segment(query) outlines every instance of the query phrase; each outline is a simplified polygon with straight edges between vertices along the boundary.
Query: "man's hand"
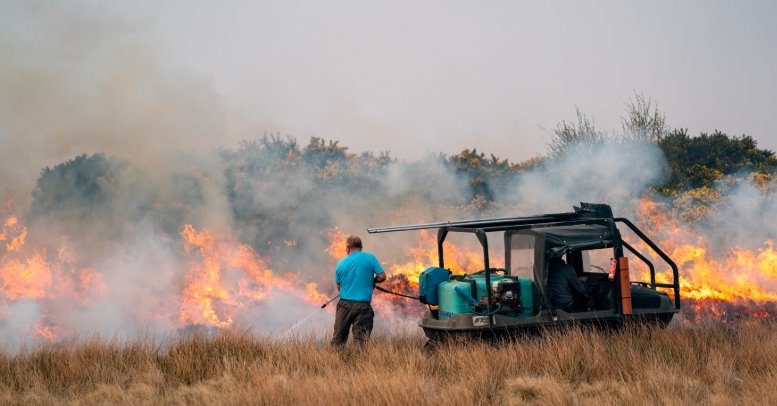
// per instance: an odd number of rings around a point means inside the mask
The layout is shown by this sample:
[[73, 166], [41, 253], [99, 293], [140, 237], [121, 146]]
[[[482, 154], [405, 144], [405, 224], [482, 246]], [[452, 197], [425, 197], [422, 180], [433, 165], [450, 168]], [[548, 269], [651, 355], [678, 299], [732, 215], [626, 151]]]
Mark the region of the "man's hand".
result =
[[384, 272], [380, 274], [379, 274], [374, 277], [374, 283], [380, 283], [385, 281], [386, 279], [386, 273]]

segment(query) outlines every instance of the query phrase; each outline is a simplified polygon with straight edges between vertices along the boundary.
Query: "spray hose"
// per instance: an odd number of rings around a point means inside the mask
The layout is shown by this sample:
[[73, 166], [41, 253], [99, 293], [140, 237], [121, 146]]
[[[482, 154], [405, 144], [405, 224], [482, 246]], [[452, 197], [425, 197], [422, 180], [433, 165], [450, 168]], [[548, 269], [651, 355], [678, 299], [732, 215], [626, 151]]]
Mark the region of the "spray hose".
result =
[[394, 295], [411, 299], [415, 299], [417, 300], [420, 298], [416, 296], [406, 295], [401, 293], [390, 291], [377, 285], [374, 285], [374, 288], [382, 292]]

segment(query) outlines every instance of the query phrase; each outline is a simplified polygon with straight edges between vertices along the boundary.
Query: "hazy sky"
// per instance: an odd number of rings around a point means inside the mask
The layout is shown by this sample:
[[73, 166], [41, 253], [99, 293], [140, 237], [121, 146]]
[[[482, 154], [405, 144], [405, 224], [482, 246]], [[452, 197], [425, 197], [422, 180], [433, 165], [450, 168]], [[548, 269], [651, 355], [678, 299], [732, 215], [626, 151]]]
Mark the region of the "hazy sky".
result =
[[[691, 134], [718, 129], [733, 135], [751, 134], [763, 148], [777, 149], [777, 1], [541, 1], [276, 1], [111, 1], [33, 2], [32, 8], [13, 1], [21, 19], [35, 19], [64, 15], [78, 23], [95, 20], [101, 29], [111, 32], [103, 41], [103, 47], [119, 42], [144, 49], [133, 58], [151, 58], [166, 82], [187, 78], [166, 91], [187, 94], [195, 87], [198, 100], [212, 99], [182, 116], [195, 120], [206, 111], [219, 116], [206, 124], [212, 144], [228, 144], [268, 132], [294, 136], [304, 144], [311, 135], [339, 140], [354, 152], [390, 150], [396, 157], [412, 159], [430, 152], [454, 153], [472, 147], [517, 161], [545, 152], [549, 133], [559, 121], [575, 119], [575, 106], [593, 117], [599, 129], [617, 131], [625, 103], [637, 90], [654, 99], [672, 127], [690, 128]], [[176, 141], [185, 146], [189, 141], [183, 132]], [[19, 29], [36, 30], [36, 24], [21, 24]], [[87, 63], [68, 68], [90, 70]], [[58, 58], [48, 58], [55, 68]], [[140, 103], [135, 95], [128, 103]]]

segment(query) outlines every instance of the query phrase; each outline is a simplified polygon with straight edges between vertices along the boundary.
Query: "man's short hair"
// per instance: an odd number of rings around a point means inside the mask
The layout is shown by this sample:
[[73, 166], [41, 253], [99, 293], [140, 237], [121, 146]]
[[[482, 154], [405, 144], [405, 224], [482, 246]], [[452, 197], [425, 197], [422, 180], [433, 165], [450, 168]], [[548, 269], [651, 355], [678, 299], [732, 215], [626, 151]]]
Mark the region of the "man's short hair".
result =
[[347, 238], [346, 243], [346, 247], [349, 248], [355, 248], [362, 249], [362, 242], [360, 238], [358, 236], [352, 235]]

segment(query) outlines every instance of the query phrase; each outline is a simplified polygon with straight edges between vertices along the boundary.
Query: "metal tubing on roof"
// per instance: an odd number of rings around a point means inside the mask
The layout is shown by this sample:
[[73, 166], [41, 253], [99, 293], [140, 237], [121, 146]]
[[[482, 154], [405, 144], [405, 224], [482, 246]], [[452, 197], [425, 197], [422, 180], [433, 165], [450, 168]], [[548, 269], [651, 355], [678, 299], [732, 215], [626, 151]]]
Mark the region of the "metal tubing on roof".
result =
[[534, 223], [514, 225], [504, 226], [482, 227], [481, 229], [487, 232], [493, 232], [510, 230], [540, 229], [545, 228], [565, 226], [584, 225], [595, 224], [606, 225], [608, 219], [602, 218], [590, 218], [588, 219], [574, 220], [538, 223]]
[[560, 213], [556, 214], [551, 214], [523, 217], [514, 217], [494, 218], [475, 220], [465, 220], [442, 222], [427, 223], [386, 227], [368, 228], [368, 233], [379, 233], [417, 230], [446, 227], [469, 228], [479, 228], [517, 225], [548, 222], [556, 222], [575, 218], [576, 213]]

